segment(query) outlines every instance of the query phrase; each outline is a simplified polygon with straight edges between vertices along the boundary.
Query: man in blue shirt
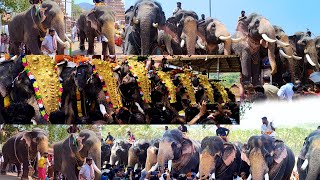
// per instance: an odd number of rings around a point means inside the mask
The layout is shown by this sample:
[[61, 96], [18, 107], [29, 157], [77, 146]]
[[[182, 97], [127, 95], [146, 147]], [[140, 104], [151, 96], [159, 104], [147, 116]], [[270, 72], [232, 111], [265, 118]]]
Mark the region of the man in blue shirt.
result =
[[224, 141], [228, 142], [227, 136], [229, 135], [230, 130], [226, 128], [222, 127], [220, 127], [220, 124], [216, 124], [217, 128], [216, 133], [216, 135], [221, 137]]

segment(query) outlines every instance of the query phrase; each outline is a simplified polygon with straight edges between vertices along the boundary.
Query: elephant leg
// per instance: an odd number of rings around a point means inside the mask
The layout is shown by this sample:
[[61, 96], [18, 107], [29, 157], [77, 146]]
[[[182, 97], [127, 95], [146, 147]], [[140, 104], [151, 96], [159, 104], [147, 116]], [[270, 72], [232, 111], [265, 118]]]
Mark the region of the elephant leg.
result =
[[[26, 40], [27, 38], [26, 46], [28, 47], [32, 54], [34, 54], [39, 55], [43, 53], [41, 52], [37, 42], [38, 42], [38, 39], [37, 38], [33, 38], [25, 37]], [[27, 34], [26, 35], [27, 37]]]
[[103, 41], [102, 44], [102, 55], [105, 55], [103, 56], [107, 55], [107, 53], [108, 43]]
[[96, 38], [92, 35], [89, 35], [88, 40], [88, 49], [87, 54], [89, 55], [93, 55], [94, 53], [94, 38]]
[[261, 84], [260, 79], [261, 74], [260, 71], [261, 73], [260, 66], [260, 56], [255, 56], [252, 58], [251, 67], [251, 71], [252, 83], [253, 85], [257, 85]]
[[242, 75], [243, 81], [246, 82], [250, 81], [251, 83], [251, 73], [252, 75], [251, 66], [251, 61], [252, 63], [250, 53], [248, 50], [243, 50], [241, 56]]
[[79, 46], [81, 47], [79, 47], [81, 51], [84, 51], [85, 49], [85, 44], [84, 46], [85, 40], [85, 36], [86, 36], [84, 32], [82, 31], [80, 31], [80, 45]]
[[21, 168], [21, 164], [19, 163], [15, 163], [15, 164], [17, 168], [17, 173], [18, 171], [17, 175], [18, 177], [22, 175], [21, 172], [22, 174]]
[[23, 168], [24, 166], [23, 171], [21, 178], [22, 179], [28, 179], [29, 169], [29, 164], [28, 160], [27, 160], [23, 162]]
[[74, 179], [74, 180], [78, 179], [75, 172], [75, 164], [69, 161], [65, 160], [62, 163], [62, 169], [61, 171], [66, 179], [70, 180]]
[[2, 175], [6, 175], [7, 166], [9, 162], [7, 158], [4, 157], [4, 162], [2, 163], [1, 172]]

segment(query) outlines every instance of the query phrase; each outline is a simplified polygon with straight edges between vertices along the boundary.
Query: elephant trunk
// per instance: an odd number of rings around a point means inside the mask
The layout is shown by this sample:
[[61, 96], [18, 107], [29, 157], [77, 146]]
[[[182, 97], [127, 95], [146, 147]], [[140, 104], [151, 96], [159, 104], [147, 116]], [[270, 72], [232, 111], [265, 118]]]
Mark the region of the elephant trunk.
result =
[[195, 48], [197, 37], [197, 24], [196, 20], [192, 17], [187, 17], [184, 21], [184, 27], [183, 31], [185, 35], [185, 38], [187, 50], [187, 54], [190, 55], [194, 55], [195, 53]]
[[[316, 177], [318, 177], [320, 173], [319, 172], [320, 167], [319, 163], [320, 159], [320, 149], [316, 148], [313, 148], [313, 150], [311, 154], [308, 156], [312, 158], [309, 158], [309, 162], [308, 167], [306, 180], [313, 180], [318, 178]], [[320, 142], [320, 141], [316, 140], [319, 142]]]
[[275, 44], [273, 43], [268, 43], [268, 57], [270, 62], [271, 68], [271, 74], [274, 75], [277, 71], [277, 67], [275, 57], [274, 50], [275, 52]]
[[200, 156], [199, 173], [199, 178], [202, 179], [206, 179], [214, 173], [215, 175], [215, 168], [216, 164], [214, 156], [210, 155], [207, 151], [203, 151]]
[[[292, 82], [296, 76], [297, 78], [298, 76], [298, 74], [296, 74], [296, 70], [295, 67], [296, 67], [295, 65], [296, 63], [292, 56], [294, 53], [292, 48], [290, 45], [286, 47], [281, 48], [284, 50], [285, 54], [289, 56], [289, 57], [286, 58], [288, 62], [288, 68], [292, 78]], [[280, 38], [281, 41], [287, 43], [285, 44], [289, 44], [289, 39], [287, 35], [284, 36]]]
[[110, 21], [109, 21], [105, 23], [104, 24], [101, 29], [103, 34], [105, 35], [108, 40], [107, 45], [108, 43], [108, 48], [110, 56], [111, 55], [115, 55], [115, 42], [114, 38], [115, 34], [114, 22]]
[[158, 165], [160, 166], [160, 170], [162, 174], [164, 172], [165, 164], [166, 163], [168, 163], [168, 161], [173, 159], [173, 157], [170, 157], [168, 154], [168, 150], [166, 149], [167, 150], [161, 149], [159, 146], [159, 151], [157, 159]]
[[138, 163], [138, 157], [134, 150], [135, 149], [131, 147], [129, 150], [128, 155], [128, 167], [134, 167], [135, 164]]
[[[151, 35], [156, 35], [158, 30], [153, 25], [154, 22], [152, 20], [152, 9], [146, 9], [146, 10], [142, 12], [140, 21], [139, 20], [140, 30], [141, 49], [141, 55], [149, 55], [150, 53], [150, 49], [152, 44], [152, 40]], [[156, 37], [155, 37], [156, 39], [158, 38]]]
[[260, 149], [255, 148], [250, 152], [249, 157], [249, 159], [251, 163], [251, 171], [252, 179], [264, 179], [266, 174], [268, 174], [269, 170], [264, 158], [264, 157]]
[[146, 161], [145, 168], [147, 172], [150, 170], [153, 165], [157, 163], [157, 148], [155, 147], [149, 147], [147, 150], [147, 156]]
[[92, 147], [90, 149], [88, 153], [88, 157], [91, 157], [93, 159], [94, 163], [92, 164], [95, 172], [95, 180], [99, 180], [100, 179], [101, 171], [100, 172], [101, 166], [101, 152], [100, 154], [101, 149], [101, 145], [102, 144], [98, 143], [96, 144]]
[[[52, 24], [52, 28], [54, 28], [57, 34], [64, 43], [65, 41], [65, 28], [64, 30], [65, 25], [64, 20], [63, 13], [62, 13], [58, 15], [53, 19]], [[57, 54], [64, 54], [64, 46], [62, 44], [58, 43], [57, 44]]]
[[48, 153], [48, 148], [49, 150], [48, 145], [48, 138], [46, 137], [42, 137], [39, 142], [37, 146], [37, 149], [40, 153], [42, 156], [44, 153]]
[[224, 42], [224, 55], [231, 55], [231, 50], [232, 40], [230, 39], [225, 41]]

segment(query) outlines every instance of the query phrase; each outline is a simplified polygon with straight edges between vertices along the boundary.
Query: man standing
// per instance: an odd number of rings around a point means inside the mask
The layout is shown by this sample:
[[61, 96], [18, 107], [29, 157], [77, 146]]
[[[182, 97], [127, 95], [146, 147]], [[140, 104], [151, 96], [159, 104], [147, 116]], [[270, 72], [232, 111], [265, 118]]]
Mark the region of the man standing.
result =
[[38, 176], [40, 180], [45, 180], [47, 176], [46, 171], [47, 173], [47, 167], [51, 165], [50, 164], [48, 160], [48, 154], [49, 153], [45, 152], [42, 157], [38, 160]]
[[228, 142], [227, 136], [229, 135], [230, 130], [226, 128], [220, 126], [220, 124], [216, 124], [217, 129], [216, 131], [216, 135], [221, 137], [224, 141]]
[[45, 36], [45, 37], [42, 43], [41, 48], [41, 49], [44, 55], [45, 54], [50, 56], [54, 56], [56, 54], [57, 46], [57, 41], [55, 37], [55, 30], [53, 29], [49, 29], [49, 34]]
[[92, 158], [88, 157], [86, 158], [86, 162], [82, 167], [79, 173], [80, 180], [93, 180], [95, 178], [94, 171], [92, 167]]
[[182, 10], [181, 6], [181, 2], [177, 2], [177, 6], [173, 13], [174, 16], [179, 10]]
[[130, 144], [134, 144], [135, 140], [135, 139], [134, 135], [130, 132], [130, 130], [127, 131], [128, 137], [128, 141]]
[[110, 145], [113, 144], [114, 139], [110, 132], [108, 132], [108, 137], [107, 135], [105, 142], [106, 140], [106, 143]]
[[270, 85], [270, 81], [271, 81], [269, 76], [265, 76], [263, 77], [263, 81], [264, 85], [263, 86], [266, 97], [267, 95], [268, 100], [274, 100], [278, 99], [277, 91], [278, 93], [279, 89], [277, 87], [271, 84]]
[[290, 101], [291, 103], [292, 99], [292, 98], [294, 94], [293, 88], [294, 86], [292, 82], [291, 81], [291, 77], [289, 73], [284, 73], [283, 75], [282, 73], [282, 78], [284, 82], [285, 83], [286, 83], [285, 85], [281, 86], [281, 87], [277, 93], [278, 97], [282, 100]]
[[262, 123], [261, 130], [261, 134], [266, 134], [273, 138], [275, 138], [275, 128], [273, 122], [271, 122], [269, 123], [267, 119], [267, 117], [262, 117]]

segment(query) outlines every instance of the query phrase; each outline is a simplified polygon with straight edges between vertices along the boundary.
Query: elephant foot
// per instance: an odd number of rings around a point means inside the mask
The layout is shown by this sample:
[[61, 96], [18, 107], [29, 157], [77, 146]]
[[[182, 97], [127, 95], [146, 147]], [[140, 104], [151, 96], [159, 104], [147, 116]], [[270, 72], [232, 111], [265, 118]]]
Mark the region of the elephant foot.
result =
[[84, 51], [85, 50], [85, 46], [84, 45], [80, 45], [80, 47], [79, 47], [81, 51]]
[[22, 175], [21, 180], [29, 180], [29, 177], [27, 176], [23, 176]]
[[1, 175], [6, 175], [7, 174], [5, 170], [1, 170]]
[[17, 176], [18, 177], [22, 176], [22, 171], [18, 171]]

